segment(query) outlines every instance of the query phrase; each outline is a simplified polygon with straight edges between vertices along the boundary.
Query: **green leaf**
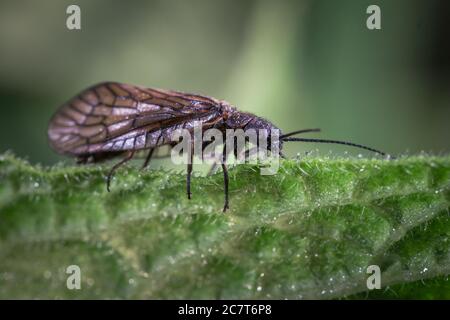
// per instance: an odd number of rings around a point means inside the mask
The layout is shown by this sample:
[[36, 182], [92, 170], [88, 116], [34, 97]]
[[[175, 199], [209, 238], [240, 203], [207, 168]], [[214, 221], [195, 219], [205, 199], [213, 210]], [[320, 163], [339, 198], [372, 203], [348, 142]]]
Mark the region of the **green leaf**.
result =
[[[106, 191], [105, 178], [109, 166], [57, 167], [45, 168], [31, 165], [9, 154], [0, 157], [0, 298], [293, 298], [449, 298], [450, 248], [450, 157], [417, 156], [393, 160], [309, 158], [282, 161], [279, 172], [271, 176], [261, 176], [257, 165], [242, 165], [230, 170], [231, 210], [223, 215], [223, 185], [221, 172], [209, 177], [193, 177], [193, 200], [186, 200], [184, 173], [156, 170], [140, 171], [133, 167], [120, 170], [113, 181], [111, 194]], [[367, 267], [376, 264], [381, 268], [381, 290], [367, 290]], [[68, 290], [66, 268], [75, 264], [81, 268], [81, 290]]]

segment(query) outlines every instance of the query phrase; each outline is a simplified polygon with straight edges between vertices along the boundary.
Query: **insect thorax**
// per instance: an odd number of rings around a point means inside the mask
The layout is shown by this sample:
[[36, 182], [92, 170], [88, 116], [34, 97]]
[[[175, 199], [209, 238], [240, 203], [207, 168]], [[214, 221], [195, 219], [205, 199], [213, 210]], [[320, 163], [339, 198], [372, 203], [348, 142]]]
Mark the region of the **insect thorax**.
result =
[[262, 138], [261, 134], [267, 138], [267, 143], [269, 146], [274, 144], [274, 143], [278, 145], [281, 150], [282, 146], [282, 143], [279, 137], [282, 134], [280, 129], [265, 119], [250, 113], [238, 111], [236, 108], [227, 103], [226, 105], [222, 100], [221, 105], [223, 111], [224, 121], [224, 129], [241, 130], [248, 134], [250, 131], [254, 131], [258, 140]]

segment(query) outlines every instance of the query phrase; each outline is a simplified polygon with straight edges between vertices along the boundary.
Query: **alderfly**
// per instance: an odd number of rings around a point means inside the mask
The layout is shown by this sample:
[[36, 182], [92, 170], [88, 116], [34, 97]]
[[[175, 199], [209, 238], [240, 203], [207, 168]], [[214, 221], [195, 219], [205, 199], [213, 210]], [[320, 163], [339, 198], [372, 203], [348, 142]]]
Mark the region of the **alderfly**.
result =
[[[51, 119], [48, 130], [48, 135], [51, 147], [59, 153], [76, 157], [79, 163], [94, 163], [123, 155], [123, 159], [112, 167], [107, 178], [107, 188], [109, 192], [111, 178], [115, 170], [133, 158], [137, 151], [146, 150], [147, 154], [143, 167], [147, 166], [156, 149], [165, 145], [172, 146], [176, 144], [171, 137], [174, 131], [180, 129], [192, 129], [194, 122], [201, 123], [202, 129], [218, 129], [225, 135], [226, 129], [265, 130], [269, 133], [267, 139], [271, 140], [270, 133], [278, 128], [268, 121], [249, 113], [241, 112], [226, 101], [200, 95], [167, 90], [146, 88], [114, 82], [105, 82], [88, 88], [62, 106]], [[365, 149], [384, 156], [384, 152], [366, 146], [343, 141], [292, 137], [295, 135], [308, 132], [316, 132], [320, 129], [305, 129], [279, 135], [278, 155], [284, 158], [282, 151], [283, 143], [292, 141], [341, 144]], [[221, 164], [223, 173], [225, 198], [224, 211], [229, 208], [228, 173], [225, 156]], [[187, 196], [191, 198], [190, 187], [191, 183], [192, 161], [187, 166]]]

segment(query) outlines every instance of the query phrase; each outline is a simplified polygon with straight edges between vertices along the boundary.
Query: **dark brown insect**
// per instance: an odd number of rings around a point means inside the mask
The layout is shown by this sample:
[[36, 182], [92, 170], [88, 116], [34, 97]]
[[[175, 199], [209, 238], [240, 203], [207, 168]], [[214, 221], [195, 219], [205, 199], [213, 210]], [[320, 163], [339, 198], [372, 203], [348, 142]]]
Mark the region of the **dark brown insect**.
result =
[[[62, 106], [51, 119], [48, 130], [48, 135], [51, 147], [59, 153], [77, 157], [79, 163], [99, 162], [118, 156], [125, 157], [111, 168], [107, 181], [107, 188], [109, 192], [111, 178], [115, 170], [128, 161], [140, 150], [148, 150], [148, 154], [144, 162], [143, 168], [147, 166], [155, 150], [164, 145], [174, 146], [171, 136], [175, 129], [184, 129], [193, 130], [193, 121], [200, 121], [203, 130], [214, 128], [221, 130], [225, 134], [225, 129], [264, 129], [269, 132], [278, 128], [268, 121], [249, 113], [240, 112], [228, 102], [205, 96], [174, 91], [147, 88], [114, 82], [105, 82], [88, 88]], [[295, 141], [343, 144], [369, 150], [384, 155], [386, 153], [361, 145], [342, 141], [318, 139], [295, 138], [290, 136], [307, 132], [319, 131], [319, 129], [308, 129], [291, 132], [280, 136], [279, 144], [280, 156], [284, 157], [282, 151], [282, 142]], [[228, 210], [228, 174], [226, 162], [221, 162], [224, 178], [225, 200], [224, 211]], [[187, 196], [191, 198], [190, 186], [192, 167], [192, 163], [187, 165]]]

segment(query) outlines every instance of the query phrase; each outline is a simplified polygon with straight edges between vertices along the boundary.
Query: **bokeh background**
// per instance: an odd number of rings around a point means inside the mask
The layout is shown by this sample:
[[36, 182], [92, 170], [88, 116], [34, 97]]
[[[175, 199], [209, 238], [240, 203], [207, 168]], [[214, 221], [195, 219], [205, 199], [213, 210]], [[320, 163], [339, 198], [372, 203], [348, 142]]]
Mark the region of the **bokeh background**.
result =
[[[79, 0], [63, 1], [1, 0], [0, 9], [0, 152], [10, 150], [34, 163], [52, 164], [61, 159], [48, 147], [46, 131], [49, 119], [58, 106], [86, 87], [100, 81], [112, 80], [148, 86], [195, 92], [227, 100], [245, 110], [269, 119], [286, 131], [303, 128], [321, 127], [323, 132], [316, 137], [343, 139], [366, 144], [396, 154], [415, 153], [423, 151], [439, 154], [448, 152], [450, 132], [450, 1], [424, 1], [306, 0], [302, 1], [238, 0], [188, 0], [131, 1]], [[347, 150], [352, 154], [360, 151], [332, 145], [298, 144], [288, 146], [289, 155], [319, 148], [320, 152], [340, 154]], [[66, 28], [66, 9], [69, 4], [78, 4], [81, 8], [82, 31], [71, 31]], [[373, 31], [366, 28], [367, 8], [371, 3], [381, 6], [382, 29]]]

